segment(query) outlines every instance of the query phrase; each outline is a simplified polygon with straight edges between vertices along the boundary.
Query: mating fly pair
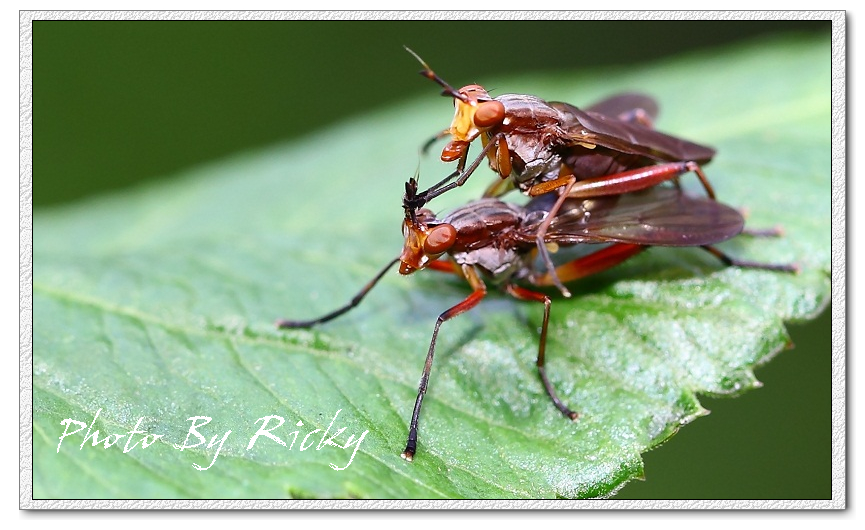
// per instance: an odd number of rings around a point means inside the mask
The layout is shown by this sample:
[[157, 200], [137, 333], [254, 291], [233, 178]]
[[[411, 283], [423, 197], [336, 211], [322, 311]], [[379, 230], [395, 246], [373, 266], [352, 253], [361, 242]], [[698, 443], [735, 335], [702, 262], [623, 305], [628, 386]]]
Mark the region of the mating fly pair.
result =
[[[329, 321], [356, 306], [394, 264], [399, 263], [399, 273], [407, 275], [426, 268], [459, 275], [473, 290], [464, 300], [441, 313], [435, 324], [419, 386], [403, 457], [411, 461], [417, 449], [418, 423], [423, 400], [427, 390], [439, 329], [444, 322], [475, 307], [487, 293], [486, 280], [491, 281], [516, 298], [543, 303], [544, 310], [537, 357], [537, 368], [544, 388], [559, 411], [571, 420], [579, 416], [558, 397], [545, 372], [545, 349], [551, 302], [549, 296], [518, 285], [521, 280], [541, 287], [554, 285], [554, 273], [563, 281], [575, 280], [611, 268], [651, 246], [698, 246], [710, 252], [728, 265], [784, 271], [794, 270], [791, 266], [754, 263], [733, 259], [711, 245], [728, 239], [743, 231], [744, 220], [739, 212], [717, 201], [689, 196], [676, 188], [657, 187], [641, 192], [587, 199], [567, 199], [562, 203], [554, 192], [534, 198], [524, 207], [492, 198], [476, 200], [440, 219], [430, 210], [413, 206], [417, 200], [417, 182], [413, 179], [406, 184], [403, 227], [405, 239], [402, 253], [392, 260], [344, 306], [321, 317], [308, 321], [278, 320], [279, 328], [306, 328]], [[535, 270], [537, 230], [548, 220], [544, 243], [564, 247], [585, 244], [608, 244], [597, 251], [558, 266], [554, 271], [540, 274]], [[550, 209], [557, 204], [559, 210], [553, 216]]]
[[[779, 271], [796, 271], [795, 266], [755, 263], [731, 258], [712, 245], [741, 234], [745, 222], [738, 211], [714, 200], [714, 193], [699, 165], [714, 157], [714, 150], [651, 129], [658, 108], [650, 97], [634, 94], [618, 95], [582, 110], [565, 103], [548, 103], [530, 95], [505, 95], [492, 99], [482, 87], [473, 84], [456, 91], [424, 65], [423, 75], [442, 85], [444, 94], [454, 97], [456, 110], [452, 126], [440, 135], [452, 138], [441, 154], [444, 161], [457, 161], [456, 171], [421, 193], [414, 178], [405, 185], [403, 229], [404, 245], [401, 254], [393, 259], [345, 305], [315, 320], [278, 320], [279, 328], [306, 328], [332, 320], [357, 306], [389, 269], [397, 263], [403, 276], [426, 268], [459, 275], [473, 290], [464, 300], [441, 313], [434, 326], [402, 457], [411, 461], [417, 450], [418, 420], [429, 381], [439, 328], [446, 321], [475, 307], [486, 296], [488, 280], [516, 298], [543, 303], [544, 309], [536, 362], [541, 382], [557, 409], [570, 420], [579, 416], [558, 397], [545, 372], [545, 353], [551, 298], [518, 283], [557, 288], [566, 296], [570, 295], [563, 283], [604, 271], [652, 246], [701, 247], [728, 265]], [[440, 219], [424, 206], [432, 199], [463, 184], [485, 158], [503, 180], [488, 188], [485, 198], [471, 202]], [[688, 196], [676, 186], [656, 186], [692, 170], [706, 189], [706, 197]], [[579, 258], [554, 266], [547, 247], [565, 247], [590, 244], [599, 248]], [[515, 187], [532, 197], [524, 207], [495, 198]], [[469, 144], [479, 137], [484, 147], [478, 157], [467, 165]], [[539, 256], [544, 269], [536, 267]]]
[[[493, 98], [481, 85], [468, 85], [456, 90], [436, 74], [417, 54], [406, 48], [424, 66], [420, 73], [443, 87], [442, 95], [454, 98], [455, 112], [451, 126], [432, 139], [451, 136], [441, 155], [443, 161], [457, 161], [456, 170], [432, 187], [418, 194], [413, 206], [421, 207], [434, 198], [465, 183], [485, 158], [502, 180], [488, 188], [485, 196], [500, 196], [515, 187], [529, 196], [536, 196], [556, 190], [559, 200], [551, 207], [549, 219], [539, 226], [536, 236], [536, 246], [553, 283], [566, 298], [570, 294], [554, 271], [552, 259], [543, 242], [550, 223], [567, 198], [591, 198], [640, 191], [692, 171], [696, 174], [709, 197], [714, 199], [714, 192], [700, 166], [710, 161], [716, 153], [714, 149], [656, 131], [651, 127], [658, 110], [652, 97], [639, 94], [626, 94], [615, 96], [582, 110], [567, 103], [546, 101], [531, 95], [506, 94]], [[469, 146], [479, 137], [484, 148], [473, 161], [467, 165]]]

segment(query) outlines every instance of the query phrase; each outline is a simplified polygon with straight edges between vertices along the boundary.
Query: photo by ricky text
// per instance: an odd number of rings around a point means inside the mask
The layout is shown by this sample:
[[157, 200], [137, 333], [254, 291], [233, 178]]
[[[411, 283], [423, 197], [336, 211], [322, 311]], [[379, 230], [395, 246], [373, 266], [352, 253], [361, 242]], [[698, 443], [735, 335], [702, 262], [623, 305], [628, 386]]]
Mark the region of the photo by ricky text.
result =
[[[276, 415], [264, 416], [255, 421], [256, 431], [251, 437], [246, 447], [247, 451], [253, 450], [257, 443], [275, 443], [291, 451], [296, 447], [302, 452], [312, 449], [318, 451], [330, 447], [351, 451], [350, 457], [344, 467], [339, 467], [333, 463], [329, 463], [331, 468], [338, 471], [344, 470], [350, 466], [362, 442], [369, 431], [365, 430], [357, 438], [350, 434], [344, 445], [334, 440], [346, 431], [346, 427], [335, 428], [335, 424], [342, 409], [339, 409], [334, 415], [326, 429], [318, 428], [302, 434], [303, 421], [297, 421], [295, 430], [286, 433], [291, 427], [279, 430], [286, 421], [283, 417]], [[122, 449], [124, 454], [140, 446], [144, 450], [165, 436], [161, 434], [153, 434], [139, 428], [145, 417], [140, 417], [133, 428], [125, 434], [107, 434], [101, 439], [99, 430], [93, 428], [102, 409], [98, 409], [89, 424], [73, 419], [65, 419], [60, 422], [65, 431], [60, 435], [57, 450], [58, 454], [65, 438], [76, 434], [85, 437], [78, 447], [80, 451], [89, 442], [92, 447], [100, 445], [105, 449], [119, 444], [125, 439]], [[199, 471], [205, 471], [211, 468], [216, 461], [224, 444], [231, 434], [233, 430], [207, 438], [203, 433], [213, 418], [205, 416], [196, 416], [186, 419], [191, 423], [182, 444], [174, 443], [173, 447], [181, 451], [198, 447], [202, 450], [214, 451], [210, 462], [206, 467], [193, 463], [193, 467]]]

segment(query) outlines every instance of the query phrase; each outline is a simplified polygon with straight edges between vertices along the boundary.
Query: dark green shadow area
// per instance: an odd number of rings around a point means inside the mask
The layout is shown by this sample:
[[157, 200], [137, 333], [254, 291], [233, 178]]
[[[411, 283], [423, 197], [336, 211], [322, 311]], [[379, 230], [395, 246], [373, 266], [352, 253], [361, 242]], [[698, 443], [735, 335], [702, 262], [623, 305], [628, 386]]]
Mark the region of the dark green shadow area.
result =
[[[769, 363], [754, 372], [764, 387], [733, 398], [701, 398], [701, 403], [713, 413], [686, 426], [665, 444], [644, 455], [646, 482], [635, 481], [627, 485], [615, 498], [624, 499], [831, 499], [831, 315], [828, 308], [819, 318], [805, 325], [793, 325], [789, 327], [796, 348], [781, 353]], [[766, 451], [754, 451], [753, 447], [771, 447]]]

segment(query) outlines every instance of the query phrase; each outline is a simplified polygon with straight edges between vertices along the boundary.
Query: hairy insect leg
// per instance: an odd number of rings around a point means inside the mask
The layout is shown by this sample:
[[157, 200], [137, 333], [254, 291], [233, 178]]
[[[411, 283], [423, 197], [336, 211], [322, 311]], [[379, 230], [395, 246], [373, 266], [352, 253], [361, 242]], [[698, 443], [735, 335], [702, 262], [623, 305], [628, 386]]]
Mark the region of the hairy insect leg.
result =
[[[601, 272], [621, 263], [648, 248], [648, 246], [625, 243], [615, 243], [598, 251], [576, 259], [556, 267], [555, 274], [559, 279], [565, 282], [571, 281], [592, 275]], [[548, 272], [540, 276], [531, 278], [531, 280], [535, 285], [544, 286], [554, 285], [553, 275]]]
[[384, 275], [400, 259], [396, 258], [391, 261], [369, 282], [353, 297], [349, 303], [336, 310], [316, 319], [301, 321], [282, 319], [276, 321], [277, 328], [308, 328], [318, 324], [326, 322], [335, 318], [345, 313], [359, 304], [366, 295], [378, 282]]
[[440, 314], [436, 322], [418, 389], [418, 393], [410, 422], [409, 431], [405, 449], [400, 455], [407, 461], [412, 461], [417, 449], [418, 423], [423, 400], [428, 386], [431, 368], [433, 362], [436, 340], [441, 324], [475, 307], [486, 294], [486, 287], [472, 266], [462, 265], [462, 274], [473, 288], [473, 292], [461, 302]]
[[457, 186], [452, 183], [443, 190], [441, 188], [457, 177], [461, 175], [464, 164], [464, 158], [461, 158], [458, 164], [457, 169], [448, 175], [440, 181], [423, 192], [419, 194], [416, 194], [417, 200], [411, 205], [416, 208], [422, 208], [428, 201]]
[[[592, 198], [638, 191], [652, 187], [662, 182], [674, 179], [688, 172], [693, 172], [697, 175], [709, 198], [715, 199], [714, 190], [699, 165], [691, 161], [660, 164], [578, 181], [571, 190], [570, 197], [575, 198]], [[544, 193], [539, 190], [537, 194]]]
[[549, 317], [551, 306], [551, 301], [549, 297], [541, 293], [534, 292], [512, 284], [508, 284], [505, 288], [508, 293], [517, 298], [523, 300], [540, 302], [544, 304], [544, 313], [539, 344], [538, 357], [536, 362], [539, 374], [546, 391], [559, 411], [564, 415], [572, 420], [576, 420], [580, 415], [573, 411], [564, 404], [557, 395], [546, 374], [545, 365], [545, 350]]
[[745, 260], [741, 260], [730, 256], [713, 246], [705, 245], [701, 247], [716, 257], [726, 265], [745, 268], [796, 273], [800, 270], [798, 264], [778, 264], [757, 262]]

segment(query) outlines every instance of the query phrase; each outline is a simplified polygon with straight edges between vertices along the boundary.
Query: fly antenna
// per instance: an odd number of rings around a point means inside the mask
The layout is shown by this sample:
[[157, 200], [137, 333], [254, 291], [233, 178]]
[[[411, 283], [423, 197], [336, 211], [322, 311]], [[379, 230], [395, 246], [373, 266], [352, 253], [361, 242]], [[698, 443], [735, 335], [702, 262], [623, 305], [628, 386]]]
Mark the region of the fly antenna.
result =
[[443, 87], [441, 95], [449, 96], [462, 101], [468, 103], [467, 97], [460, 93], [435, 73], [423, 59], [411, 49], [404, 45], [404, 47], [423, 67], [419, 74], [435, 82]]

